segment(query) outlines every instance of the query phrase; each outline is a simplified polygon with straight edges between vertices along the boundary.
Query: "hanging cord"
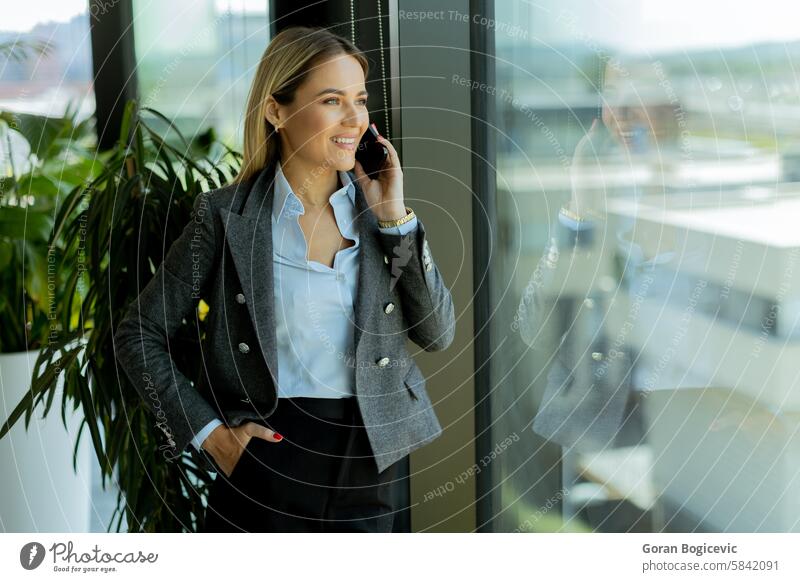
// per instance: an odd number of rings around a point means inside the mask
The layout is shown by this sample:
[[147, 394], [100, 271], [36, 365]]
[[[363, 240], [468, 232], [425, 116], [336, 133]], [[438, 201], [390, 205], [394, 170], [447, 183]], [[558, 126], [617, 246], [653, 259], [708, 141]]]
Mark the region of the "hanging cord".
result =
[[[386, 73], [384, 49], [384, 40], [382, 22], [381, 0], [377, 0], [379, 43], [379, 50], [381, 70], [381, 79], [383, 98], [383, 107], [385, 118], [385, 131], [387, 139], [391, 139], [391, 133], [389, 119], [388, 96], [386, 88]], [[350, 0], [351, 37], [351, 40], [355, 46], [355, 17], [354, 0]]]
[[354, 0], [350, 0], [350, 9], [351, 31], [351, 41], [354, 45], [356, 44], [355, 21]]

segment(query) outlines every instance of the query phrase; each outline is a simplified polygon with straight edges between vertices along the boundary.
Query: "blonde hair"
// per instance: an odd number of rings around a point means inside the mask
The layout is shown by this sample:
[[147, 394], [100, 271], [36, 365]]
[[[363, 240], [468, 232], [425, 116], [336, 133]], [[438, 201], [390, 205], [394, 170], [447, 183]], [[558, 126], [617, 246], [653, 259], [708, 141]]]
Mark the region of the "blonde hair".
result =
[[243, 161], [240, 170], [230, 184], [236, 184], [246, 181], [276, 160], [280, 153], [280, 138], [274, 127], [266, 118], [264, 108], [268, 96], [272, 95], [277, 102], [283, 105], [292, 104], [297, 89], [301, 86], [314, 66], [329, 58], [344, 54], [356, 58], [364, 71], [365, 79], [368, 75], [369, 64], [362, 51], [347, 39], [320, 27], [293, 26], [283, 30], [272, 39], [261, 58], [250, 89], [244, 123]]

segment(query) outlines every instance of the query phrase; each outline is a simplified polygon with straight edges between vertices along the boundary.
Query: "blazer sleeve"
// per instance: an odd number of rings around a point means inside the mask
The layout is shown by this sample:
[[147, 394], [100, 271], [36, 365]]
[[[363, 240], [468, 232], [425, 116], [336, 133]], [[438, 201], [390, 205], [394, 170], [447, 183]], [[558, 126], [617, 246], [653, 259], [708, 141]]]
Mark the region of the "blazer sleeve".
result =
[[455, 331], [454, 307], [451, 295], [431, 255], [423, 222], [417, 217], [416, 228], [405, 234], [389, 233], [384, 229], [379, 231], [381, 245], [386, 256], [390, 258], [392, 288], [396, 285], [400, 285], [404, 316], [409, 326], [408, 337], [426, 351], [432, 352], [445, 349], [453, 342]]
[[179, 456], [187, 447], [195, 434], [219, 415], [177, 368], [170, 354], [170, 341], [184, 319], [191, 320], [199, 300], [217, 269], [216, 250], [216, 221], [211, 208], [210, 193], [199, 194], [194, 203], [192, 218], [172, 245], [152, 278], [128, 308], [114, 335], [114, 346], [117, 359], [132, 384], [140, 394], [158, 420], [156, 425], [165, 435], [173, 458]]

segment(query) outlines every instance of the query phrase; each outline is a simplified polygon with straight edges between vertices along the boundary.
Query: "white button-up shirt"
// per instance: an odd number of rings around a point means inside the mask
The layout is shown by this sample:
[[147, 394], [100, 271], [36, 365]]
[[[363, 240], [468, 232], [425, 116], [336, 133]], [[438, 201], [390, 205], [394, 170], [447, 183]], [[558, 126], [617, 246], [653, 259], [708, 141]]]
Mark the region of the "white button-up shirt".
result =
[[355, 395], [355, 374], [353, 346], [354, 332], [354, 304], [358, 279], [360, 243], [355, 220], [355, 188], [346, 172], [338, 172], [342, 186], [329, 197], [339, 230], [344, 238], [355, 243], [336, 252], [332, 267], [307, 259], [308, 246], [298, 218], [305, 212], [302, 202], [293, 192], [278, 163], [276, 169], [272, 222], [274, 261], [274, 285], [276, 330], [278, 357], [278, 397], [303, 397], [337, 398]]

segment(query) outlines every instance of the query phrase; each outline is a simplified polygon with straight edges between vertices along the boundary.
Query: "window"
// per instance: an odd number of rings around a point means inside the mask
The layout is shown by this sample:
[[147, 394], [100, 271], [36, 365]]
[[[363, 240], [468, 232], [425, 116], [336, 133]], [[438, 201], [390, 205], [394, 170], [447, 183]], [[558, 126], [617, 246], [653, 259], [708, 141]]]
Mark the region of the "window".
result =
[[800, 200], [796, 73], [800, 36], [793, 24], [798, 7], [789, 0], [739, 4], [734, 15], [725, 2], [622, 0], [611, 4], [589, 1], [497, 2], [493, 21], [496, 86], [489, 88], [495, 107], [497, 256], [492, 265], [501, 303], [492, 323], [491, 436], [501, 451], [491, 461], [491, 491], [495, 531], [800, 531], [797, 430], [800, 408], [796, 363], [800, 357], [799, 228]]
[[152, 0], [133, 0], [136, 60], [142, 106], [155, 108], [175, 122], [180, 130], [189, 136], [213, 126], [224, 142], [233, 147], [241, 143], [241, 129], [248, 91], [259, 60], [269, 42], [269, 21], [266, 0], [178, 0], [166, 3]]
[[[58, 117], [74, 112], [76, 121], [83, 121], [91, 116], [95, 109], [94, 94], [92, 90], [92, 65], [89, 14], [86, 1], [80, 0], [62, 1], [32, 0], [25, 11], [6, 10], [0, 29], [0, 61], [4, 64], [0, 69], [0, 110], [15, 113], [25, 113]], [[10, 166], [22, 171], [31, 148], [17, 132], [0, 130], [3, 135], [0, 157], [7, 159], [10, 144]]]

